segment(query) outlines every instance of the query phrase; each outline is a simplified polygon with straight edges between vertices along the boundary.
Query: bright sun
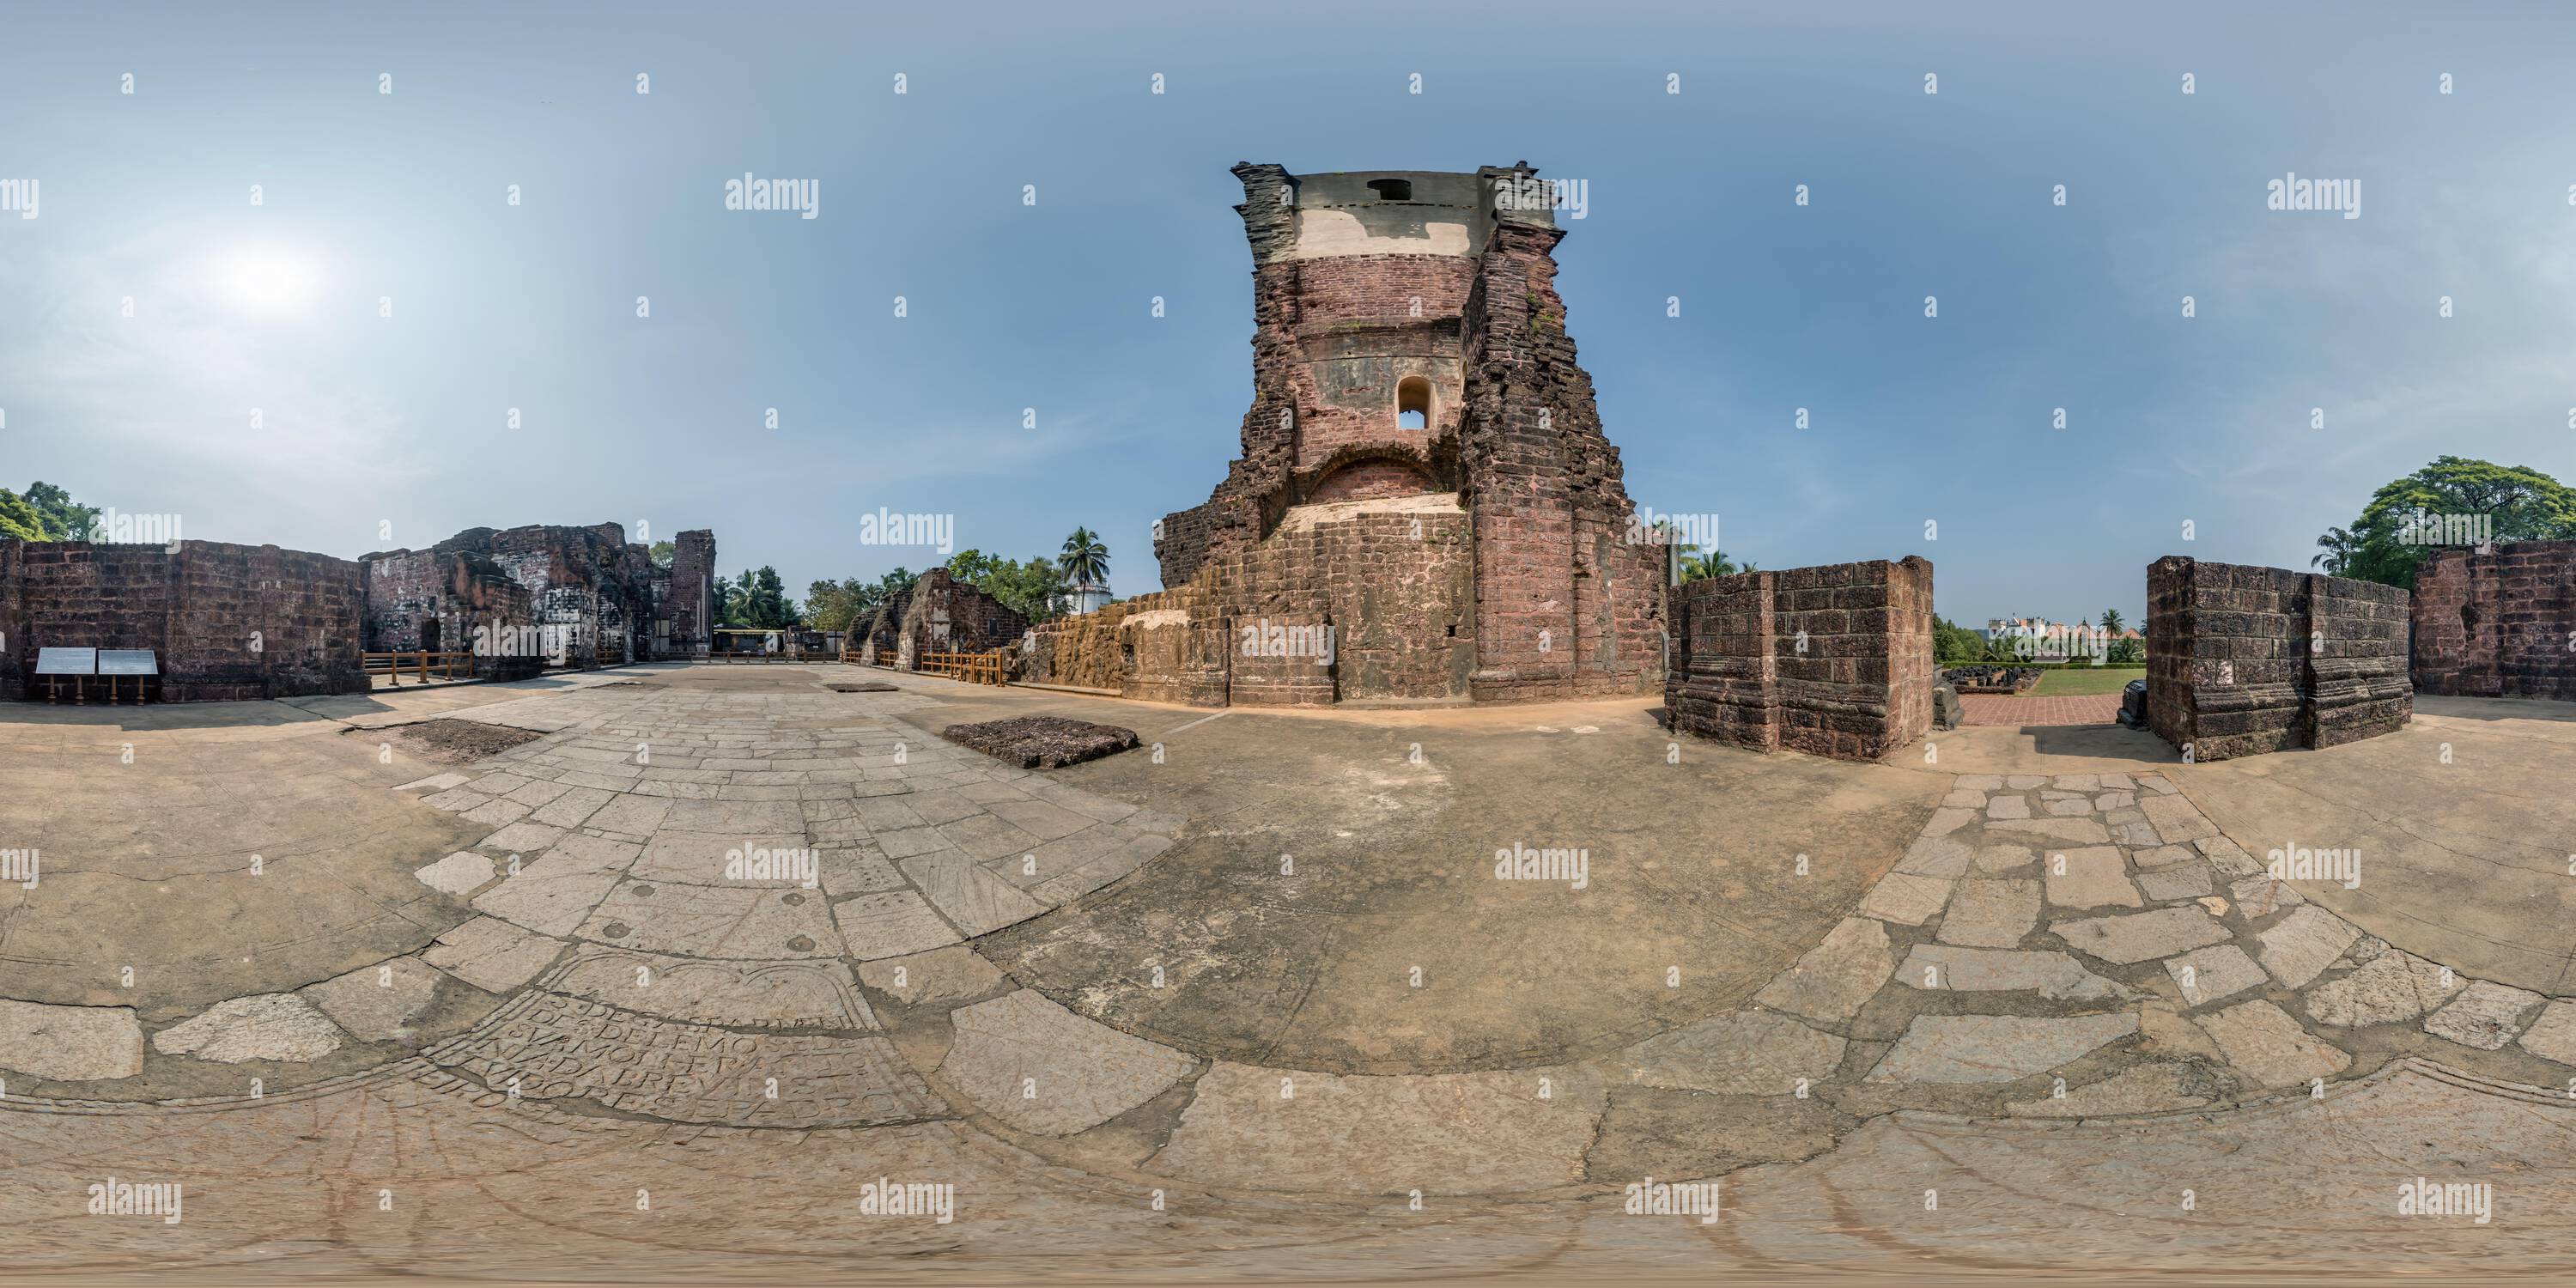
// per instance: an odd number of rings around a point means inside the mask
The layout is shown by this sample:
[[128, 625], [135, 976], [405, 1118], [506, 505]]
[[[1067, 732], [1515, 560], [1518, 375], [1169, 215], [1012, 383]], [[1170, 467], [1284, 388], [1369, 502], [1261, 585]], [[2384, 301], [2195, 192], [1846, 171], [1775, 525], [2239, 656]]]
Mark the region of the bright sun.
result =
[[268, 245], [240, 248], [216, 260], [213, 279], [222, 297], [243, 311], [261, 317], [283, 317], [300, 313], [316, 294], [321, 280], [318, 268], [308, 256]]

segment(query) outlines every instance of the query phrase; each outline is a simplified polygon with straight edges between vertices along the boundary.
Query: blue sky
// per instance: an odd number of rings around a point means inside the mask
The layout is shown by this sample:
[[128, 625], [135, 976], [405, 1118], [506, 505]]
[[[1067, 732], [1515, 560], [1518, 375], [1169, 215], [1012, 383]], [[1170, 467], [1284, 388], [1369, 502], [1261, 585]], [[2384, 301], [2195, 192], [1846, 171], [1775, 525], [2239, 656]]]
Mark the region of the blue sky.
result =
[[[1641, 505], [1721, 516], [1726, 550], [1769, 567], [1925, 554], [1947, 616], [2142, 614], [2144, 565], [2162, 554], [2305, 567], [2319, 531], [2350, 520], [2375, 487], [2448, 452], [2576, 475], [2576, 98], [2564, 71], [2576, 14], [2562, 6], [2158, 5], [2153, 11], [2058, 5], [1316, 4], [1295, 6], [347, 5], [19, 7], [0, 42], [0, 177], [40, 181], [39, 218], [0, 217], [0, 482], [56, 481], [89, 503], [184, 516], [187, 535], [340, 553], [429, 544], [465, 526], [602, 522], [716, 529], [724, 571], [772, 563], [790, 584], [937, 562], [934, 552], [860, 545], [862, 513], [954, 513], [959, 547], [1050, 554], [1077, 523], [1104, 534], [1121, 595], [1156, 587], [1148, 527], [1222, 478], [1250, 390], [1250, 268], [1227, 166], [1462, 170], [1519, 160], [1588, 184], [1590, 208], [1558, 250], [1569, 321]], [[820, 180], [819, 218], [723, 209], [723, 181], [743, 174]], [[2360, 181], [2361, 218], [2265, 209], [2266, 182], [2289, 173]]]

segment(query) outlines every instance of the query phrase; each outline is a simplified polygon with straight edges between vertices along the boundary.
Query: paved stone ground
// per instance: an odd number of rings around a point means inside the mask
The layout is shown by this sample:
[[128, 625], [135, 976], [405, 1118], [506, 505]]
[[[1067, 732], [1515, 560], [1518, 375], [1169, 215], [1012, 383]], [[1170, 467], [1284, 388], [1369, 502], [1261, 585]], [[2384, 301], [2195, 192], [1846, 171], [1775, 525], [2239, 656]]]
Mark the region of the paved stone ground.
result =
[[1960, 696], [1963, 725], [2051, 726], [2113, 724], [2122, 703], [2120, 694], [2060, 696], [2014, 696], [1990, 694], [1964, 694]]
[[[2277, 1272], [2461, 1264], [2565, 1273], [2576, 1000], [2460, 969], [2338, 912], [2331, 882], [2271, 880], [2254, 852], [2265, 818], [2198, 804], [2228, 782], [2128, 730], [1959, 730], [1872, 767], [1668, 744], [1637, 703], [1450, 712], [1208, 713], [897, 677], [897, 693], [830, 694], [828, 670], [639, 667], [615, 676], [169, 713], [123, 788], [90, 786], [86, 821], [28, 810], [75, 874], [169, 844], [155, 819], [243, 744], [269, 746], [244, 783], [336, 781], [278, 825], [363, 831], [316, 871], [382, 871], [367, 901], [417, 910], [370, 956], [340, 917], [279, 934], [308, 901], [207, 854], [203, 917], [100, 882], [16, 892], [0, 949], [75, 917], [92, 947], [15, 970], [0, 1002], [0, 1246], [14, 1269], [778, 1279], [930, 1268], [998, 1276], [1084, 1268], [1150, 1276], [1935, 1268]], [[1123, 713], [1157, 747], [1046, 775], [1008, 769], [922, 731], [981, 713]], [[341, 730], [435, 715], [541, 730], [546, 736], [465, 770], [412, 775]], [[49, 983], [209, 931], [233, 934], [241, 970], [67, 1006]], [[123, 740], [97, 715], [0, 725], [0, 758]], [[180, 1183], [186, 1217], [81, 1215], [93, 1183]], [[1587, 882], [1496, 877], [1493, 849], [1588, 849]], [[2399, 1185], [2486, 1185], [2487, 1215], [2400, 1217]], [[1720, 1218], [1630, 1213], [1663, 1183], [1722, 1179]], [[882, 1182], [950, 1187], [950, 1220], [862, 1205]], [[2343, 747], [2291, 768], [2325, 782], [2373, 763]]]

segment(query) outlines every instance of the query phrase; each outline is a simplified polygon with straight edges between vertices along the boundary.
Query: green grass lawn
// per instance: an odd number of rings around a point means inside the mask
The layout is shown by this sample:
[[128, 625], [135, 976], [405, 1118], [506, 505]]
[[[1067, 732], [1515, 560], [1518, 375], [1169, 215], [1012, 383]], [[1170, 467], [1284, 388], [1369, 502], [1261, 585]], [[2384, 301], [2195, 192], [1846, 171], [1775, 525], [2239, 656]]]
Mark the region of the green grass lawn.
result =
[[2121, 693], [2128, 682], [2146, 678], [2144, 666], [2117, 667], [2113, 666], [2049, 669], [2029, 696], [2074, 696]]

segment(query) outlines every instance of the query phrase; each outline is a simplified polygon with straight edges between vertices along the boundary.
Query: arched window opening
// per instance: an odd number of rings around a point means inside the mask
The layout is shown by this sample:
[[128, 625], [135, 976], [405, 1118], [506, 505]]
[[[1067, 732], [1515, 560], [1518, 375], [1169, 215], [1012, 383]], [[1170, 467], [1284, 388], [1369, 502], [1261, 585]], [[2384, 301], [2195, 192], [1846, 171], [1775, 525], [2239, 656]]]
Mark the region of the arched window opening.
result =
[[1411, 376], [1400, 380], [1397, 390], [1398, 427], [1408, 429], [1427, 429], [1430, 421], [1432, 396], [1430, 384], [1425, 377]]

